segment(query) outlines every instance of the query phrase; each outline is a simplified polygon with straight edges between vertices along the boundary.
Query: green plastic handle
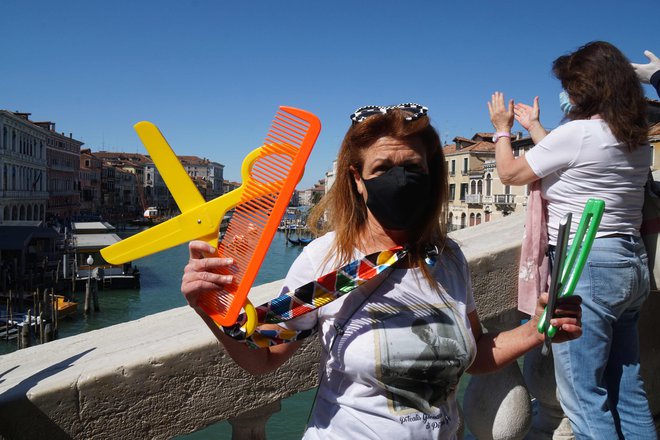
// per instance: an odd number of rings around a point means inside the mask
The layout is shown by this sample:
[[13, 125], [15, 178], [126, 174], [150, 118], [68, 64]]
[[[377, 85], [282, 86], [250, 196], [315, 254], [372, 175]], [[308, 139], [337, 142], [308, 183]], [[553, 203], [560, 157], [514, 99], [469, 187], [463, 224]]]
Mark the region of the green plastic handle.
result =
[[[572, 295], [579, 280], [583, 269], [585, 265], [601, 221], [605, 207], [605, 202], [600, 199], [589, 199], [586, 204], [582, 217], [565, 260], [562, 272], [561, 283], [561, 288], [558, 294], [558, 298], [566, 297]], [[548, 325], [546, 334], [548, 338], [553, 338], [556, 334], [558, 328]], [[547, 313], [547, 309], [544, 313], [544, 318]]]

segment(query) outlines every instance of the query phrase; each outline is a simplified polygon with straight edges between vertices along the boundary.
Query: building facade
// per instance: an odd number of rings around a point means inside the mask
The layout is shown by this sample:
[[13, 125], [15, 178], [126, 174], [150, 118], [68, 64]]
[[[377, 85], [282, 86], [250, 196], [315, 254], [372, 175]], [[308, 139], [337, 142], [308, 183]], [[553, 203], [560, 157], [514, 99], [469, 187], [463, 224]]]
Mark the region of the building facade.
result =
[[196, 156], [178, 156], [181, 163], [188, 174], [196, 183], [201, 192], [204, 196], [206, 200], [211, 200], [223, 194], [223, 175], [224, 165], [209, 160], [205, 158], [200, 158]]
[[79, 214], [81, 206], [80, 193], [81, 188], [79, 179], [80, 165], [80, 151], [83, 143], [73, 138], [72, 134], [66, 135], [55, 132], [55, 123], [48, 121], [46, 122], [35, 122], [34, 124], [42, 128], [46, 133], [47, 188], [49, 196], [46, 211], [47, 217], [54, 217], [64, 219], [73, 217]]
[[45, 131], [28, 120], [30, 113], [22, 113], [0, 110], [0, 223], [16, 221], [45, 221], [48, 196], [46, 176], [47, 172], [47, 135]]
[[102, 177], [102, 161], [92, 153], [90, 149], [82, 149], [80, 156], [79, 180], [80, 184], [80, 209], [81, 213], [88, 214], [100, 213], [102, 204], [101, 175]]
[[[495, 162], [495, 146], [491, 141], [493, 133], [476, 133], [471, 139], [460, 137], [454, 138], [454, 143], [444, 147], [445, 159], [447, 163], [449, 191], [448, 231], [450, 231], [476, 225], [509, 215], [515, 212], [522, 212], [527, 204], [528, 186], [511, 186], [502, 184], [497, 173]], [[530, 138], [524, 137], [518, 132], [511, 141], [515, 157], [522, 155], [534, 145]]]
[[138, 181], [138, 175], [132, 170], [121, 168], [115, 168], [115, 208], [118, 208], [117, 217], [123, 220], [132, 220], [140, 217], [143, 213], [139, 202]]
[[155, 207], [166, 212], [170, 211], [176, 208], [176, 205], [159, 171], [153, 162], [150, 160], [144, 164], [144, 196], [149, 207]]

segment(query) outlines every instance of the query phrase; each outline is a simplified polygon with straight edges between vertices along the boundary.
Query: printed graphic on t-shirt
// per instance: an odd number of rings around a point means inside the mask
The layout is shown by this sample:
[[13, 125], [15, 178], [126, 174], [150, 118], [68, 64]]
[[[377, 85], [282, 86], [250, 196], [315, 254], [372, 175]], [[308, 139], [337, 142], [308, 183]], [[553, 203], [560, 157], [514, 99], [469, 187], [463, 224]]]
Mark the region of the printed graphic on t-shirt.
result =
[[403, 415], [418, 412], [433, 414], [447, 402], [448, 397], [455, 393], [459, 380], [469, 361], [465, 326], [454, 318], [453, 310], [445, 304], [436, 304], [411, 307], [402, 307], [395, 310], [369, 310], [370, 314], [373, 318], [375, 349], [376, 378], [386, 391], [390, 411], [395, 415]]

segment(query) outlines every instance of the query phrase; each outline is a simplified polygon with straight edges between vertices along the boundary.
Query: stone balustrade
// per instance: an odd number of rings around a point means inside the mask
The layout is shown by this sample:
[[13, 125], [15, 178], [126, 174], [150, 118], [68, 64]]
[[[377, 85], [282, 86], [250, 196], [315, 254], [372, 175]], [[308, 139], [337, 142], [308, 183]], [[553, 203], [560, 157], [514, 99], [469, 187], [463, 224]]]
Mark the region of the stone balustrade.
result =
[[[311, 340], [282, 368], [266, 376], [254, 377], [238, 368], [191, 309], [183, 307], [114, 326], [25, 349], [0, 357], [0, 437], [10, 439], [59, 438], [102, 439], [133, 438], [163, 439], [199, 430], [222, 420], [230, 420], [236, 438], [264, 438], [265, 423], [270, 414], [279, 410], [279, 400], [316, 386], [319, 348], [316, 340]], [[531, 352], [524, 361], [524, 375], [516, 363], [498, 373], [472, 377], [465, 394], [463, 411], [466, 426], [479, 439], [519, 439], [572, 438], [569, 426], [563, 418], [555, 396], [551, 363]], [[523, 223], [521, 215], [502, 219], [452, 233], [452, 237], [459, 242], [471, 265], [478, 312], [487, 331], [503, 330], [517, 326], [523, 317], [516, 309], [517, 262]], [[653, 327], [654, 313], [660, 312], [660, 296], [652, 295], [645, 308], [640, 325], [642, 338], [642, 365], [652, 410], [658, 421], [660, 415], [660, 346]], [[250, 296], [256, 304], [277, 292], [279, 282], [254, 287]]]

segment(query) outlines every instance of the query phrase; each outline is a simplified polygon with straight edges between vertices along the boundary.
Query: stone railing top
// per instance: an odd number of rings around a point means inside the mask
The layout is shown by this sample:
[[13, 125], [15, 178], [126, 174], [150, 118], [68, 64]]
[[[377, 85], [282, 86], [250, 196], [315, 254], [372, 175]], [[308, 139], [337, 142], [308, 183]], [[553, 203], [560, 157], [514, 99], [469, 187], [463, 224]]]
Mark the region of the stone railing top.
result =
[[[313, 339], [283, 367], [271, 374], [256, 378], [236, 367], [203, 323], [189, 307], [182, 307], [129, 322], [51, 342], [5, 355], [0, 358], [0, 436], [11, 438], [170, 438], [175, 435], [190, 432], [315, 386], [319, 346]], [[516, 265], [522, 231], [522, 216], [512, 216], [452, 233], [452, 238], [458, 242], [472, 267], [474, 287], [480, 314], [485, 321], [515, 310]], [[250, 297], [257, 305], [278, 293], [281, 281], [252, 288]]]

